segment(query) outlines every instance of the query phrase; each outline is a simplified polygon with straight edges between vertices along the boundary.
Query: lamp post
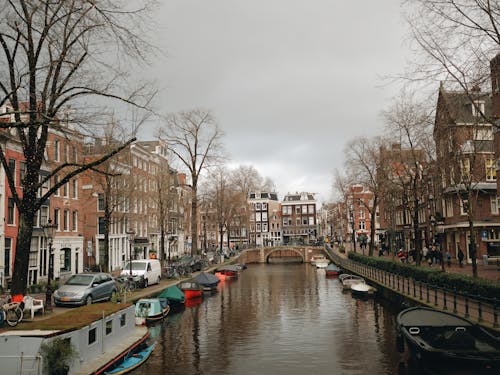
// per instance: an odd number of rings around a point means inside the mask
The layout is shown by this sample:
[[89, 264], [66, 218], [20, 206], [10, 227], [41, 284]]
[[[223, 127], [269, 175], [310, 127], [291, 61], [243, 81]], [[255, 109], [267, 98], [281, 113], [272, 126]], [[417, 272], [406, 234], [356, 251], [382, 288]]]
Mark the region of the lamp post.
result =
[[48, 243], [49, 262], [48, 279], [46, 291], [46, 305], [45, 310], [52, 310], [52, 286], [54, 262], [53, 255], [53, 251], [52, 247], [56, 229], [58, 224], [52, 223], [50, 217], [46, 224], [42, 226], [46, 238]]
[[129, 277], [132, 278], [132, 243], [134, 239], [135, 235], [135, 231], [131, 229], [130, 229], [126, 231], [127, 237], [129, 241]]

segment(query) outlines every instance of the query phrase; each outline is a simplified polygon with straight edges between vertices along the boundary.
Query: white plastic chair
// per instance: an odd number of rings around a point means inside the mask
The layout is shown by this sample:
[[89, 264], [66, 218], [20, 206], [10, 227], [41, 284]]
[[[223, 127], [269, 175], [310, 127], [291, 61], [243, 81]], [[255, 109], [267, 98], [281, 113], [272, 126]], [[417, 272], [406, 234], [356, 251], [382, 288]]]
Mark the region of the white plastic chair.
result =
[[36, 299], [28, 295], [27, 295], [23, 297], [24, 305], [24, 311], [29, 310], [30, 312], [31, 318], [33, 321], [35, 312], [41, 310], [43, 315], [44, 313], [44, 301], [40, 299]]

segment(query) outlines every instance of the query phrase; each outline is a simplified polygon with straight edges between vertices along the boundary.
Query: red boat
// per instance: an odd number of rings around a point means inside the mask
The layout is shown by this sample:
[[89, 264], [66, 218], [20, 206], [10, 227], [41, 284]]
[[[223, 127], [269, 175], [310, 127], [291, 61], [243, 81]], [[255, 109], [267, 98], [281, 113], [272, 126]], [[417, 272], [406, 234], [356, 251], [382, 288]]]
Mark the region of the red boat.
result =
[[237, 278], [239, 274], [240, 268], [236, 266], [229, 265], [227, 266], [216, 269], [215, 274], [215, 276], [219, 278], [219, 280], [224, 280]]
[[331, 263], [326, 267], [325, 272], [327, 277], [334, 277], [338, 276], [341, 272], [341, 269], [332, 263]]
[[181, 282], [178, 286], [184, 293], [186, 300], [194, 298], [201, 298], [203, 293], [203, 288], [198, 282], [192, 281], [184, 281], [186, 282]]

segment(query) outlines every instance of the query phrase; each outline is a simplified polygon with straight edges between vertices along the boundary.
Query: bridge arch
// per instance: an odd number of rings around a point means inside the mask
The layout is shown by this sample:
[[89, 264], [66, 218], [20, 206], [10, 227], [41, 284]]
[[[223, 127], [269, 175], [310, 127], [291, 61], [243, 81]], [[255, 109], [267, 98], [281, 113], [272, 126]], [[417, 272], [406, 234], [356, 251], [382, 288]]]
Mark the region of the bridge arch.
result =
[[273, 253], [278, 253], [276, 252], [284, 253], [282, 252], [291, 253], [295, 253], [300, 259], [300, 263], [304, 263], [305, 262], [305, 258], [304, 249], [298, 249], [290, 247], [290, 248], [279, 247], [277, 248], [271, 248], [270, 251], [266, 251], [265, 258], [265, 263], [269, 263], [269, 259]]

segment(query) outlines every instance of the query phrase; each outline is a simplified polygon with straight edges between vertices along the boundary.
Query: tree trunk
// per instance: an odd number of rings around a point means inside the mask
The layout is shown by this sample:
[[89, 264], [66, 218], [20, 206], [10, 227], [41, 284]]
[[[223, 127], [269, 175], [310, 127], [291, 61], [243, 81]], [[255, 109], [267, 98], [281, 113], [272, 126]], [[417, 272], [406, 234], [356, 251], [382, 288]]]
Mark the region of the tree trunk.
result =
[[378, 203], [378, 197], [376, 194], [374, 197], [372, 210], [370, 220], [370, 241], [369, 252], [369, 256], [373, 256], [375, 244], [375, 218], [376, 210]]
[[478, 277], [477, 261], [476, 256], [476, 241], [475, 230], [472, 217], [469, 214], [469, 223], [470, 241], [469, 254], [471, 258], [472, 264], [472, 269], [473, 277], [476, 278]]
[[191, 255], [195, 255], [198, 254], [198, 231], [197, 222], [198, 210], [197, 191], [197, 187], [194, 180], [193, 182], [191, 198], [192, 200], [191, 209], [191, 235], [192, 239], [191, 248]]
[[28, 210], [19, 215], [19, 222], [17, 240], [15, 247], [16, 254], [15, 252], [11, 291], [12, 295], [20, 294], [25, 295], [27, 290], [28, 273], [29, 265], [29, 256], [33, 231], [33, 225], [36, 212]]

